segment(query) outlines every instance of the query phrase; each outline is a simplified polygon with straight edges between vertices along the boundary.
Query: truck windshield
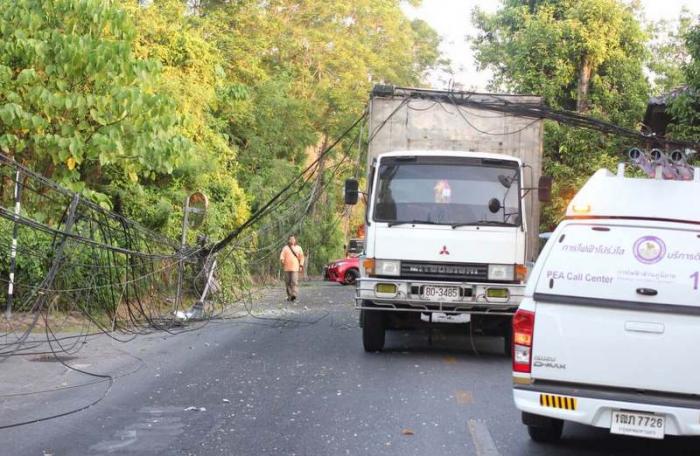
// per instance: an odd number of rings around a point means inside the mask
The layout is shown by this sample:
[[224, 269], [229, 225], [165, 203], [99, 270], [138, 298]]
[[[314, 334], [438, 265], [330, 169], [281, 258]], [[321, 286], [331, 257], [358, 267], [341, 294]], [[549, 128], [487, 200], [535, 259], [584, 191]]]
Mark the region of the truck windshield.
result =
[[[375, 221], [388, 222], [393, 225], [404, 223], [425, 223], [457, 226], [474, 224], [514, 226], [520, 226], [521, 220], [519, 196], [520, 184], [518, 162], [503, 160], [488, 160], [454, 157], [390, 157], [382, 159], [379, 168], [373, 216]], [[499, 204], [494, 207], [494, 198]]]

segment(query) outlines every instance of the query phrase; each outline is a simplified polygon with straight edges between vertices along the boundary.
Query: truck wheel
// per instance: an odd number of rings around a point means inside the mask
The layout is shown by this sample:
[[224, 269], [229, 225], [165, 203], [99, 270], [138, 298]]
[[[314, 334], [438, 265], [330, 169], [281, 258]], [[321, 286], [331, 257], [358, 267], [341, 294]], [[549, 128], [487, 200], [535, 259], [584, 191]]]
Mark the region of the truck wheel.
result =
[[358, 271], [354, 269], [350, 269], [345, 273], [343, 285], [350, 285], [355, 284], [357, 278], [359, 274], [359, 272]]
[[363, 312], [364, 319], [362, 327], [363, 345], [365, 351], [370, 352], [382, 351], [385, 343], [385, 316], [383, 312], [378, 310], [368, 310], [364, 309]]
[[563, 428], [563, 421], [556, 419], [550, 419], [548, 424], [543, 426], [537, 426], [527, 425], [529, 437], [536, 442], [545, 443], [550, 443], [558, 441], [561, 437]]

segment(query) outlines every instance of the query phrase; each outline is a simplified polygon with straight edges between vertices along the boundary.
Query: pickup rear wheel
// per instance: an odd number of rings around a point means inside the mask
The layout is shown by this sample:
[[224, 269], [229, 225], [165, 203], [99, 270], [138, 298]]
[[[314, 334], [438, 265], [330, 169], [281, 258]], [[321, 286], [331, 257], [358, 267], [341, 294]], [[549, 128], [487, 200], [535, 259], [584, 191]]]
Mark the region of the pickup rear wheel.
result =
[[382, 351], [385, 343], [385, 315], [383, 311], [375, 310], [370, 310], [364, 309], [362, 312], [363, 316], [362, 333], [364, 350], [368, 352]]
[[561, 437], [563, 428], [563, 421], [556, 419], [550, 419], [546, 425], [536, 426], [528, 425], [528, 433], [531, 439], [536, 442], [545, 443], [550, 443], [558, 441]]

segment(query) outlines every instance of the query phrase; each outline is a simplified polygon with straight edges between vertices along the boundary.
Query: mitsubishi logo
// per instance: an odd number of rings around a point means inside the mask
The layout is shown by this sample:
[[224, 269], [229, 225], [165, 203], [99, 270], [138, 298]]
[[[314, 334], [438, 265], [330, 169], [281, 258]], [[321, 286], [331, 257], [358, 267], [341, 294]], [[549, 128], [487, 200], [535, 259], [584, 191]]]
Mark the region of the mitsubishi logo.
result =
[[441, 255], [449, 255], [449, 251], [447, 249], [446, 245], [443, 245], [443, 246], [439, 253]]

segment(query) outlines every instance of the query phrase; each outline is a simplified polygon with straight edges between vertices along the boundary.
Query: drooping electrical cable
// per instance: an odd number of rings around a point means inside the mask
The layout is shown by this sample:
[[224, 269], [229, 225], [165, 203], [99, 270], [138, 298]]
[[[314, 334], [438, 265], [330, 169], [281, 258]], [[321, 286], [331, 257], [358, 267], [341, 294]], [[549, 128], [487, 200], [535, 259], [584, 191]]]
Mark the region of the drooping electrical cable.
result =
[[[202, 328], [211, 320], [239, 318], [243, 316], [292, 324], [315, 324], [323, 318], [308, 320], [255, 312], [250, 268], [270, 263], [270, 259], [285, 242], [287, 234], [299, 231], [309, 220], [308, 211], [350, 165], [348, 151], [326, 170], [320, 164], [342, 141], [361, 145], [362, 127], [353, 138], [352, 133], [368, 118], [365, 111], [311, 163], [298, 173], [244, 222], [217, 242], [181, 248], [178, 243], [80, 196], [0, 154], [0, 250], [7, 251], [14, 247], [21, 260], [16, 283], [6, 278], [10, 266], [0, 259], [0, 287], [6, 289], [12, 284], [15, 310], [24, 313], [24, 320], [0, 319], [0, 360], [17, 355], [75, 353], [88, 338], [102, 333], [122, 342], [152, 331], [164, 331], [175, 335]], [[514, 104], [500, 96], [484, 99], [453, 92], [447, 95], [417, 93], [403, 99], [388, 117], [367, 134], [370, 142], [404, 106], [411, 110], [422, 109], [410, 105], [411, 100], [429, 98], [443, 109], [450, 106], [473, 128], [485, 134], [513, 134], [518, 132], [486, 132], [476, 126], [462, 109], [471, 108], [540, 120], [546, 118], [577, 127], [587, 128], [644, 142], [654, 141], [681, 146], [695, 145], [654, 138], [599, 120], [534, 104], [530, 105]], [[202, 280], [208, 282], [213, 274], [207, 274], [215, 260], [228, 266], [237, 280], [206, 299], [206, 305], [201, 314], [184, 322], [172, 313], [179, 267], [187, 268], [187, 292], [192, 302], [203, 293]], [[13, 196], [2, 193], [2, 188], [16, 181], [24, 189], [22, 211], [15, 214]], [[79, 334], [59, 336], [56, 329], [80, 322]], [[242, 313], [228, 313], [232, 305], [238, 306]], [[19, 227], [19, 235], [14, 237], [11, 227]], [[81, 285], [75, 286], [75, 277], [81, 278]], [[37, 329], [43, 329], [44, 338], [38, 336]]]
[[[330, 178], [322, 178], [309, 193], [309, 187], [319, 169], [319, 163], [367, 117], [364, 113], [349, 128], [237, 230], [238, 234], [250, 230], [246, 237], [227, 236], [237, 242], [214, 244], [215, 249], [203, 245], [181, 249], [177, 244], [118, 214], [113, 213], [57, 185], [7, 157], [0, 156], [0, 175], [5, 181], [16, 173], [24, 189], [25, 209], [19, 214], [12, 214], [13, 201], [0, 197], [0, 250], [14, 245], [24, 264], [29, 261], [50, 272], [48, 276], [34, 278], [22, 267], [21, 280], [12, 284], [15, 309], [24, 312], [31, 310], [32, 319], [20, 321], [4, 318], [0, 341], [0, 359], [19, 354], [45, 353], [44, 343], [33, 334], [42, 312], [52, 313], [54, 309], [63, 309], [65, 324], [69, 324], [72, 313], [82, 315], [88, 326], [81, 331], [81, 335], [106, 333], [117, 340], [126, 341], [152, 330], [180, 332], [180, 323], [167, 313], [167, 303], [172, 301], [172, 287], [179, 264], [183, 263], [192, 270], [193, 281], [202, 278], [201, 264], [210, 265], [212, 257], [223, 253], [223, 259], [247, 255], [246, 265], [262, 264], [280, 245], [276, 226], [287, 226], [287, 230], [300, 229], [307, 217], [302, 207], [308, 208], [324, 193], [346, 161], [347, 152], [328, 173]], [[3, 221], [20, 228], [19, 241], [4, 228]], [[218, 312], [211, 310], [200, 318], [220, 314], [226, 305], [223, 299], [217, 299]], [[3, 264], [0, 273], [0, 288], [10, 284], [5, 277]], [[78, 350], [81, 344], [75, 342], [60, 349], [67, 351]], [[272, 235], [271, 242], [266, 245], [258, 242], [258, 237]], [[27, 243], [26, 236], [30, 234], [37, 239], [32, 247]], [[233, 302], [242, 302], [239, 295], [233, 297]], [[243, 271], [241, 263], [236, 265], [238, 272]], [[259, 224], [264, 219], [271, 219], [267, 224]], [[242, 280], [241, 291], [248, 286]], [[193, 291], [201, 292], [193, 282]], [[76, 285], [76, 278], [83, 280]]]
[[254, 223], [267, 212], [269, 208], [291, 188], [298, 180], [302, 179], [304, 174], [315, 166], [326, 156], [347, 136], [363, 121], [367, 114], [366, 110], [353, 124], [349, 127], [310, 164], [275, 195], [261, 208], [249, 217], [244, 223], [211, 247], [211, 252], [216, 253], [230, 243], [234, 239], [244, 230]]
[[[527, 118], [551, 120], [568, 126], [596, 131], [629, 139], [639, 144], [657, 144], [663, 146], [700, 150], [700, 144], [694, 142], [678, 140], [657, 136], [650, 136], [638, 131], [617, 125], [611, 122], [596, 118], [576, 112], [553, 108], [539, 102], [513, 102], [506, 95], [453, 91], [446, 91], [397, 87], [388, 86], [380, 89], [379, 94], [383, 96], [399, 96], [406, 100], [427, 100], [437, 103], [500, 113]], [[501, 131], [495, 133], [480, 131], [484, 134], [493, 135], [502, 135]]]

